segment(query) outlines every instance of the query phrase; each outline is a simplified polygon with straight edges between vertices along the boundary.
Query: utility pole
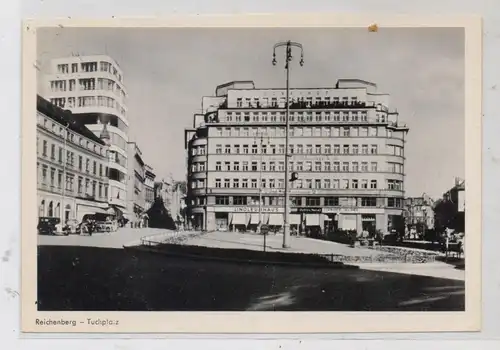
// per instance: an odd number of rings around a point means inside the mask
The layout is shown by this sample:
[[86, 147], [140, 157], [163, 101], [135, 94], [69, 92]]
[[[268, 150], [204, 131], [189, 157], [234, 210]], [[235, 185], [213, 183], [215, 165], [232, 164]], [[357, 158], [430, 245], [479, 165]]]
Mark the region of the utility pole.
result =
[[289, 191], [289, 160], [290, 155], [289, 152], [289, 121], [290, 99], [289, 89], [290, 71], [289, 66], [293, 58], [292, 53], [292, 48], [294, 47], [299, 49], [301, 53], [300, 66], [303, 66], [303, 48], [301, 44], [294, 42], [289, 41], [285, 42], [281, 42], [274, 45], [273, 54], [273, 65], [276, 65], [276, 48], [285, 47], [285, 59], [286, 81], [286, 113], [285, 120], [286, 118], [285, 137], [286, 140], [285, 145], [285, 184], [284, 219], [283, 248], [290, 248], [290, 231], [289, 214], [290, 209], [289, 196], [290, 198]]

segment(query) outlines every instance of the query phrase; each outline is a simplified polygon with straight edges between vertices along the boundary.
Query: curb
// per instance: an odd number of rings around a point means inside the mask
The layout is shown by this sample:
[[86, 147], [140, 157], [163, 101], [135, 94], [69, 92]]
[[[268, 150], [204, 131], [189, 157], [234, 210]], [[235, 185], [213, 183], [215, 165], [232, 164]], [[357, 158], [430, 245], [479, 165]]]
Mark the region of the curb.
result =
[[295, 267], [310, 268], [342, 269], [360, 269], [359, 266], [345, 264], [340, 262], [336, 263], [327, 263], [323, 264], [319, 263], [299, 263], [287, 262], [273, 261], [255, 260], [231, 258], [223, 258], [207, 256], [188, 254], [176, 253], [157, 250], [149, 247], [139, 246], [123, 246], [124, 249], [153, 253], [168, 256], [200, 260], [206, 260], [223, 262], [238, 263], [261, 265], [271, 265]]

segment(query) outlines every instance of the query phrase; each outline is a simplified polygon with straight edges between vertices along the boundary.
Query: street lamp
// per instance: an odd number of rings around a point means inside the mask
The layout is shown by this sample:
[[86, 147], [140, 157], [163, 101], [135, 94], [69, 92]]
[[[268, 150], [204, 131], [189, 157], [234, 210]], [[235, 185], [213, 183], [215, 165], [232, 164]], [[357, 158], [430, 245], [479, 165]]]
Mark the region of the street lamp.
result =
[[293, 58], [292, 53], [292, 48], [298, 48], [301, 53], [301, 58], [299, 62], [300, 66], [303, 66], [304, 62], [303, 57], [303, 48], [301, 44], [294, 42], [288, 41], [275, 44], [273, 50], [273, 65], [277, 65], [276, 56], [276, 49], [283, 47], [285, 48], [285, 59], [286, 81], [286, 119], [285, 136], [286, 140], [285, 145], [285, 189], [284, 212], [284, 225], [283, 244], [283, 248], [290, 248], [290, 238], [289, 209], [290, 204], [289, 201], [289, 166], [288, 168], [289, 160], [289, 112], [290, 106], [289, 89], [290, 71], [289, 66]]

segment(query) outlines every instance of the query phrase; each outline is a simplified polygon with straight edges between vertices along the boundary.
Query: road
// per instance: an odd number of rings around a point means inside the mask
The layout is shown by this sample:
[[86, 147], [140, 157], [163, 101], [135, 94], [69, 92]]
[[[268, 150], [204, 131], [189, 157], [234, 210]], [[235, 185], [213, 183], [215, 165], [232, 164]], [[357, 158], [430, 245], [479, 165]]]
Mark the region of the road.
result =
[[[76, 240], [81, 244], [87, 238], [55, 237], [59, 245], [39, 245], [38, 250], [38, 308], [44, 311], [74, 310], [87, 311], [234, 311], [257, 310], [330, 311], [421, 311], [425, 310], [440, 311], [464, 310], [464, 282], [453, 280], [377, 271], [342, 269], [320, 269], [228, 263], [211, 261], [196, 261], [122, 249], [76, 245], [62, 239]], [[117, 246], [128, 238], [137, 239], [141, 234], [137, 232], [126, 237], [115, 235], [100, 239], [101, 245]]]
[[54, 236], [44, 235], [38, 235], [38, 245], [45, 245], [82, 246], [106, 248], [122, 248], [124, 244], [128, 244], [131, 242], [139, 242], [141, 237], [163, 233], [168, 230], [148, 228], [139, 229], [129, 228], [120, 228], [118, 231], [109, 233], [94, 233], [92, 236], [84, 235]]

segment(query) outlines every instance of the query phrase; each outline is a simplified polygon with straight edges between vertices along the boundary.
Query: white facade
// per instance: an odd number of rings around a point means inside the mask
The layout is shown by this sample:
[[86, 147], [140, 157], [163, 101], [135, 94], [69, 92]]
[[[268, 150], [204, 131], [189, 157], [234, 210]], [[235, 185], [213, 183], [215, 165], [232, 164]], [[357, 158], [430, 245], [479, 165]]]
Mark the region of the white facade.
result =
[[68, 120], [63, 119], [61, 110], [51, 108], [48, 102], [39, 98], [37, 117], [37, 193], [38, 217], [59, 217], [63, 223], [69, 220], [76, 220], [81, 222], [85, 215], [110, 214], [107, 199], [108, 195], [107, 158], [108, 147], [90, 132], [86, 130], [92, 137], [83, 133], [72, 125], [67, 128]]
[[45, 97], [57, 106], [71, 111], [94, 133], [99, 137], [105, 123], [110, 136], [109, 161], [109, 203], [123, 212], [126, 212], [127, 170], [127, 147], [129, 126], [126, 103], [127, 93], [123, 81], [123, 73], [117, 63], [111, 57], [103, 55], [93, 56], [75, 56], [55, 59], [50, 62], [50, 73], [45, 75], [46, 83]]
[[[389, 95], [377, 92], [376, 84], [356, 79], [342, 79], [332, 88], [290, 89], [289, 170], [298, 173], [299, 179], [293, 183], [290, 191], [292, 211], [290, 224], [319, 227], [323, 229], [366, 230], [390, 231], [402, 218], [404, 191], [404, 149], [408, 127], [399, 123], [397, 112], [389, 110]], [[196, 122], [193, 129], [186, 130], [186, 147], [188, 151], [188, 207], [195, 226], [209, 230], [220, 229], [224, 230], [234, 226], [255, 227], [259, 221], [278, 227], [283, 223], [285, 152], [286, 89], [256, 89], [250, 81], [225, 84], [217, 88], [217, 98], [203, 98], [204, 119], [201, 123], [199, 115], [195, 115]], [[262, 219], [258, 215], [260, 190], [262, 194]]]

